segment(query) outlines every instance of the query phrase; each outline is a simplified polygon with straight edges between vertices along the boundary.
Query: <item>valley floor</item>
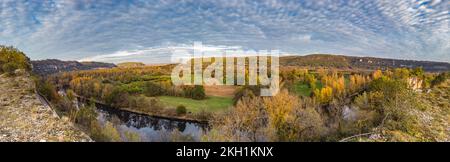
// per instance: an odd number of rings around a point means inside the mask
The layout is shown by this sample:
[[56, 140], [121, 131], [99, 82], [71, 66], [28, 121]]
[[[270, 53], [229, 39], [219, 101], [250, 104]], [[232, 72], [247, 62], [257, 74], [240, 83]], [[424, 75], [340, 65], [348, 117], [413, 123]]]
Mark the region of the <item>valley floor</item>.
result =
[[8, 77], [4, 75], [0, 75], [0, 142], [35, 142], [58, 141], [92, 141], [87, 135], [75, 128], [67, 118], [60, 119], [51, 108], [41, 103], [38, 97], [34, 92], [34, 83], [28, 76]]

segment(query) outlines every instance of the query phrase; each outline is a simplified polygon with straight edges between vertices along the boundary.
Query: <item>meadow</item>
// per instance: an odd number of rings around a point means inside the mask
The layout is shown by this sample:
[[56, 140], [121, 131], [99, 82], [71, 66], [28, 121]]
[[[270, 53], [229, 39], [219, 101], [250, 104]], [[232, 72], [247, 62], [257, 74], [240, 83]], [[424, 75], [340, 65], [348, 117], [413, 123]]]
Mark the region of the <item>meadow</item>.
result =
[[158, 98], [161, 103], [162, 104], [163, 104], [165, 108], [171, 108], [175, 109], [176, 107], [181, 105], [185, 106], [188, 112], [197, 113], [202, 112], [200, 111], [215, 112], [223, 112], [229, 109], [233, 104], [232, 98], [227, 97], [223, 97], [209, 96], [202, 100], [196, 100], [188, 98], [181, 97], [167, 96], [159, 96]]

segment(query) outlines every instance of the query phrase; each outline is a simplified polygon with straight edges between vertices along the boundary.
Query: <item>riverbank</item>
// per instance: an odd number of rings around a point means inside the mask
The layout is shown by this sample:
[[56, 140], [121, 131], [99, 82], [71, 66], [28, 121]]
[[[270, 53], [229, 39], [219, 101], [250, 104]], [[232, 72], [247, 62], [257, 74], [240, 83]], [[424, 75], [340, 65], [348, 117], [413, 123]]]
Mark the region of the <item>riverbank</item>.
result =
[[125, 108], [121, 107], [121, 108], [111, 106], [96, 100], [88, 99], [82, 96], [77, 95], [75, 94], [76, 97], [86, 101], [92, 101], [104, 108], [111, 109], [109, 110], [114, 110], [125, 111], [142, 115], [144, 115], [157, 118], [172, 120], [175, 120], [187, 122], [191, 122], [203, 124], [207, 124], [210, 122], [207, 120], [199, 119], [187, 116], [182, 116], [168, 115], [161, 113], [157, 114], [149, 112], [142, 111], [134, 109], [129, 108]]

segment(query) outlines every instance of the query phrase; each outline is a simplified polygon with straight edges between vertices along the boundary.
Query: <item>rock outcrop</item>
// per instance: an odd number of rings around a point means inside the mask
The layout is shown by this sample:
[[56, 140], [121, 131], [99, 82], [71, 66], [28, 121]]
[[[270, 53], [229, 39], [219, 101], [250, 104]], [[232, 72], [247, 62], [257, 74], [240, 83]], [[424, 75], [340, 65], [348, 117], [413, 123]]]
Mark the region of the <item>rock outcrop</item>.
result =
[[8, 77], [5, 75], [0, 75], [0, 142], [38, 142], [61, 141], [68, 141], [72, 142], [79, 141], [92, 141], [86, 134], [79, 130], [66, 118], [59, 118], [54, 111], [47, 105], [41, 102], [34, 91], [34, 83], [27, 73], [20, 76]]

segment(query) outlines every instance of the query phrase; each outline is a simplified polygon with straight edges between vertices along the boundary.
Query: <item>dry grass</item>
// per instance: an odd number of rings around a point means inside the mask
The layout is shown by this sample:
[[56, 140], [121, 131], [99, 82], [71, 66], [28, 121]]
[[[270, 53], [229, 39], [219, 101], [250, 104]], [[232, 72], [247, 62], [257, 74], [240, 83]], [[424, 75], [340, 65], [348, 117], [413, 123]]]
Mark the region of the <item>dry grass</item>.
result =
[[9, 142], [20, 142], [61, 141], [91, 141], [89, 137], [82, 132], [74, 128], [72, 124], [68, 120], [60, 119], [49, 106], [43, 105], [31, 89], [34, 89], [34, 83], [27, 75], [14, 77], [7, 77], [3, 75], [0, 78], [0, 141]]

